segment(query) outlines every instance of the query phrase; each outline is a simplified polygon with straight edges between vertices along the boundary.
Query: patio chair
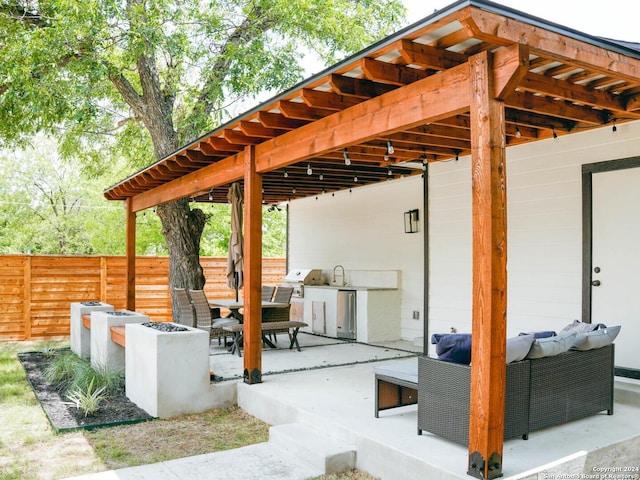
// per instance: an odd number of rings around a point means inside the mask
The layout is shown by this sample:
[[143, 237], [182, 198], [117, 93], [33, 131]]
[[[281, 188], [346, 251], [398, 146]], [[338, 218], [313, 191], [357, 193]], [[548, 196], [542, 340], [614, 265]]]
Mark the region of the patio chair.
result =
[[220, 345], [222, 338], [226, 345], [226, 340], [229, 333], [224, 331], [222, 327], [231, 325], [235, 325], [239, 323], [238, 319], [220, 317], [220, 309], [210, 307], [206, 296], [204, 290], [189, 290], [188, 293], [194, 308], [196, 320], [196, 328], [204, 330], [209, 332], [211, 338], [217, 338]]
[[[290, 321], [290, 306], [283, 308], [267, 308], [262, 310], [262, 322], [273, 322]], [[285, 303], [290, 304], [293, 291], [293, 287], [285, 286], [278, 286], [273, 297], [273, 303]], [[285, 333], [289, 334], [289, 329], [285, 329], [283, 330], [276, 330], [269, 332], [269, 338], [277, 343], [277, 333]]]
[[195, 321], [194, 308], [188, 295], [186, 289], [173, 287], [173, 291], [178, 305], [178, 317], [174, 322], [191, 327], [195, 327]]
[[276, 289], [275, 294], [273, 298], [273, 302], [278, 303], [290, 303], [293, 291], [293, 287], [280, 285]]
[[273, 297], [276, 287], [274, 286], [263, 285], [262, 287], [261, 294], [262, 298], [260, 299], [264, 302], [268, 302], [272, 301]]

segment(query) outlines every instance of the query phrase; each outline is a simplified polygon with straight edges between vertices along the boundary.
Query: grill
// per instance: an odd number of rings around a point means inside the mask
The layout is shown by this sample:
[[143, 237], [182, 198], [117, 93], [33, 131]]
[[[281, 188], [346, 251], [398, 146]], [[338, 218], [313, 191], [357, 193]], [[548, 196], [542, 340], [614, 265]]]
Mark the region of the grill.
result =
[[293, 296], [301, 298], [304, 296], [304, 285], [318, 285], [322, 284], [322, 271], [319, 269], [296, 269], [288, 272], [284, 279], [284, 283], [293, 286]]

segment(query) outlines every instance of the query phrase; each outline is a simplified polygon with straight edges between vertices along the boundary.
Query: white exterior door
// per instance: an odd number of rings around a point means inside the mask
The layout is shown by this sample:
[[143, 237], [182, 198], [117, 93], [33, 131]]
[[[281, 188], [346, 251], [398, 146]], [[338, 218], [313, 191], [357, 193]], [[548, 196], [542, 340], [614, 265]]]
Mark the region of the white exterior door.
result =
[[640, 167], [606, 172], [594, 173], [592, 177], [593, 193], [592, 201], [593, 235], [593, 259], [591, 276], [592, 280], [592, 323], [603, 323], [610, 326], [617, 325], [623, 326], [616, 340], [615, 366], [625, 368], [640, 369], [640, 356], [637, 351], [640, 340]]

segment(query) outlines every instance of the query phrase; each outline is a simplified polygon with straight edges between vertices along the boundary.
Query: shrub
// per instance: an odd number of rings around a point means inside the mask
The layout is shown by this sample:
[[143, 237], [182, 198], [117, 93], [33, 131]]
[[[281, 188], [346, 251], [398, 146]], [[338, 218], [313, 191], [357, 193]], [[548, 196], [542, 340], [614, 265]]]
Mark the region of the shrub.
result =
[[101, 387], [95, 390], [94, 389], [94, 382], [92, 379], [86, 391], [83, 390], [78, 387], [70, 394], [66, 396], [76, 407], [78, 409], [83, 411], [85, 417], [95, 414], [98, 410], [101, 402], [105, 400], [106, 396], [104, 395], [105, 387]]

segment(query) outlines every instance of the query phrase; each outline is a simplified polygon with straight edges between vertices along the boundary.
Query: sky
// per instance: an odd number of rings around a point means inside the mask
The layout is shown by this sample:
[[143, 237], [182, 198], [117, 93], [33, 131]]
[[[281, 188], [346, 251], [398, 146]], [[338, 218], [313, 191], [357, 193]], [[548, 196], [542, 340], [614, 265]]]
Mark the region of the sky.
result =
[[[496, 3], [518, 10], [524, 13], [592, 35], [633, 42], [640, 42], [640, 30], [637, 14], [640, 10], [640, 2], [636, 0], [520, 0], [497, 0]], [[437, 10], [453, 4], [456, 0], [402, 0], [408, 10], [408, 21], [412, 23], [421, 19]]]

